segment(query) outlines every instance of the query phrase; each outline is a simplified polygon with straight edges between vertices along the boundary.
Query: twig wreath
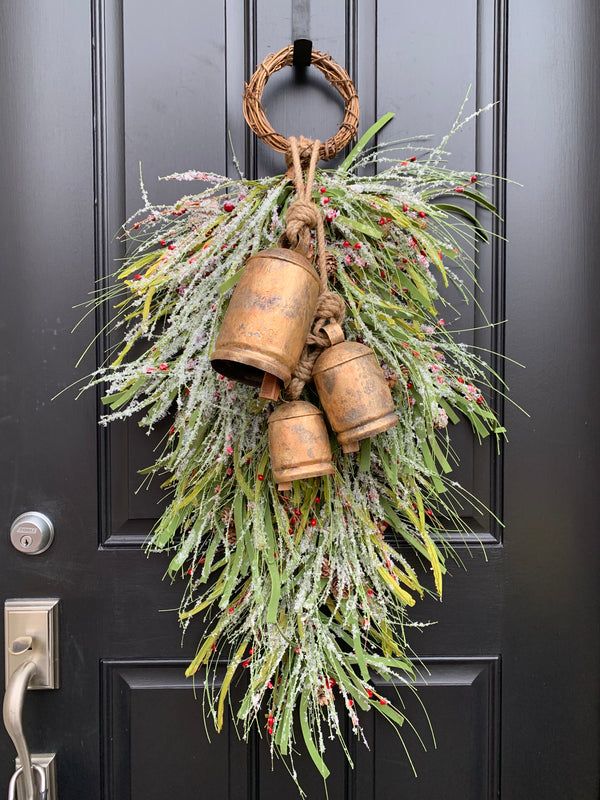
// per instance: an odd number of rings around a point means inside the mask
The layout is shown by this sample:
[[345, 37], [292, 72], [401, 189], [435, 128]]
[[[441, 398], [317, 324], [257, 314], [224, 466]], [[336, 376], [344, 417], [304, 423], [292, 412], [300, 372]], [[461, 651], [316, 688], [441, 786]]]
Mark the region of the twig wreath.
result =
[[[169, 575], [186, 580], [179, 616], [184, 630], [200, 619], [204, 624], [196, 654], [186, 673], [202, 683], [205, 711], [221, 730], [227, 703], [244, 740], [254, 724], [275, 754], [286, 757], [295, 780], [294, 753], [305, 748], [324, 778], [326, 739], [339, 738], [350, 761], [343, 733], [345, 726], [362, 739], [361, 715], [370, 711], [384, 715], [399, 733], [404, 721], [401, 687], [410, 687], [416, 669], [405, 633], [412, 624], [406, 611], [427, 593], [440, 597], [450, 549], [443, 530], [466, 530], [460, 513], [466, 506], [483, 507], [449, 476], [455, 459], [446, 425], [467, 419], [478, 438], [505, 433], [485, 399], [494, 382], [485, 361], [452, 336], [441, 314], [447, 304], [437, 285], [453, 283], [468, 302], [475, 270], [474, 251], [488, 236], [476, 216], [453, 199], [459, 197], [494, 212], [481, 189], [486, 177], [446, 168], [447, 140], [474, 117], [459, 115], [450, 132], [435, 148], [422, 138], [367, 147], [393, 114], [386, 114], [367, 131], [337, 168], [321, 169], [316, 164], [339, 153], [356, 134], [359, 106], [352, 79], [328, 55], [314, 51], [313, 63], [341, 93], [346, 107], [340, 130], [326, 142], [286, 138], [271, 129], [260, 102], [269, 75], [292, 62], [292, 46], [266, 57], [245, 89], [243, 110], [248, 124], [265, 143], [286, 155], [287, 174], [252, 180], [191, 171], [168, 177], [205, 182], [209, 187], [170, 206], [151, 205], [142, 183], [144, 206], [122, 228], [129, 252], [122, 266], [88, 304], [111, 304], [114, 347], [84, 388], [106, 384], [104, 424], [135, 415], [149, 434], [164, 417], [172, 421], [156, 463], [144, 470], [147, 478], [160, 474], [170, 499], [151, 536], [148, 549], [170, 553]], [[423, 578], [423, 565], [434, 574], [431, 589]]]

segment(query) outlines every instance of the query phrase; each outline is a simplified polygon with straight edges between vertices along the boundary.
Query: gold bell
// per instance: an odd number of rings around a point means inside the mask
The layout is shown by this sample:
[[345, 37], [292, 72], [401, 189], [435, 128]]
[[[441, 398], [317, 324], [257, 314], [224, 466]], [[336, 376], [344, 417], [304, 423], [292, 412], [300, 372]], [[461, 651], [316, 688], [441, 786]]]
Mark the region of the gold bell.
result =
[[361, 343], [348, 341], [340, 343], [326, 349], [317, 359], [313, 368], [313, 378], [322, 406], [344, 452], [356, 452], [359, 448], [358, 442], [393, 427], [398, 422], [391, 393], [383, 372], [372, 350]]
[[274, 248], [257, 253], [249, 259], [231, 297], [211, 358], [213, 369], [227, 377], [251, 385], [262, 385], [261, 396], [276, 400], [279, 394], [279, 380], [286, 386], [302, 352], [313, 319], [320, 290], [318, 275], [308, 259], [299, 252], [281, 248]]
[[306, 479], [317, 476], [333, 474], [334, 470], [328, 432], [322, 414], [318, 408], [306, 401], [292, 401], [278, 406], [269, 417], [268, 425], [269, 447], [272, 472], [280, 491], [291, 489], [292, 481]]

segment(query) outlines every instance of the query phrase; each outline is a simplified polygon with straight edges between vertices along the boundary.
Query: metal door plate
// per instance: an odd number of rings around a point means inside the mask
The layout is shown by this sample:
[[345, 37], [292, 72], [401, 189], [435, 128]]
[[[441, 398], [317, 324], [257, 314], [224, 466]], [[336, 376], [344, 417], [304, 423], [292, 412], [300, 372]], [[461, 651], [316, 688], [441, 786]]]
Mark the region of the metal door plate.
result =
[[[10, 677], [17, 667], [26, 661], [34, 661], [37, 667], [36, 674], [29, 685], [29, 689], [55, 689], [59, 687], [58, 661], [58, 599], [10, 599], [5, 601], [4, 621], [5, 625], [5, 678], [7, 686]], [[16, 654], [11, 654], [12, 642], [23, 637], [31, 637], [32, 641], [31, 647]]]
[[[43, 754], [31, 754], [31, 762], [40, 766], [46, 772], [47, 790], [46, 800], [58, 800], [56, 777], [56, 753], [45, 753]], [[17, 800], [23, 800], [24, 796], [21, 786], [20, 779], [17, 782]], [[16, 770], [21, 766], [20, 759], [16, 757], [15, 764]]]

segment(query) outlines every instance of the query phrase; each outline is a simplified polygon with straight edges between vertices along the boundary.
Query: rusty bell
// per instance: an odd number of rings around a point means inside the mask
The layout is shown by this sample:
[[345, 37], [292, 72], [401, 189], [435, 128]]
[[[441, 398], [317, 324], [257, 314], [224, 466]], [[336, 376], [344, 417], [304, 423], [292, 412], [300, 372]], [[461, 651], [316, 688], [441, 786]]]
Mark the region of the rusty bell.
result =
[[360, 342], [342, 342], [324, 350], [314, 364], [313, 379], [324, 411], [345, 453], [358, 451], [360, 440], [376, 435], [396, 425], [398, 421], [391, 393], [383, 372], [372, 350]]
[[276, 400], [279, 393], [279, 380], [286, 386], [301, 355], [313, 319], [320, 290], [318, 275], [308, 259], [299, 252], [281, 248], [274, 248], [257, 253], [249, 259], [231, 297], [211, 358], [213, 368], [226, 377], [252, 385], [262, 385], [261, 396]]
[[294, 401], [280, 404], [269, 417], [268, 426], [269, 447], [272, 471], [279, 490], [284, 491], [292, 488], [292, 481], [333, 474], [334, 470], [328, 432], [322, 414], [318, 408], [306, 401]]

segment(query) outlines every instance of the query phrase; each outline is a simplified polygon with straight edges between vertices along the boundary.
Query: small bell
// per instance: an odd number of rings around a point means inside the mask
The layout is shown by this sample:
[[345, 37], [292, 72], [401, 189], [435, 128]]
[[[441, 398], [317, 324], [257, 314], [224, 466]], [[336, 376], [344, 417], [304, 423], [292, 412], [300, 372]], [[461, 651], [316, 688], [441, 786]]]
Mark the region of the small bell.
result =
[[280, 491], [291, 489], [292, 481], [333, 474], [334, 470], [328, 432], [322, 414], [318, 408], [306, 401], [294, 401], [281, 404], [270, 415], [268, 423], [269, 447], [273, 475]]
[[279, 381], [287, 385], [302, 352], [313, 319], [320, 290], [318, 275], [307, 258], [298, 252], [282, 248], [275, 248], [257, 253], [249, 259], [231, 297], [211, 358], [213, 369], [231, 379], [257, 386], [262, 385], [261, 396], [276, 400], [279, 393]]
[[324, 350], [314, 364], [313, 379], [324, 411], [345, 453], [359, 451], [359, 441], [387, 430], [397, 424], [397, 418], [391, 393], [383, 372], [372, 350], [361, 343], [349, 341], [337, 344]]

